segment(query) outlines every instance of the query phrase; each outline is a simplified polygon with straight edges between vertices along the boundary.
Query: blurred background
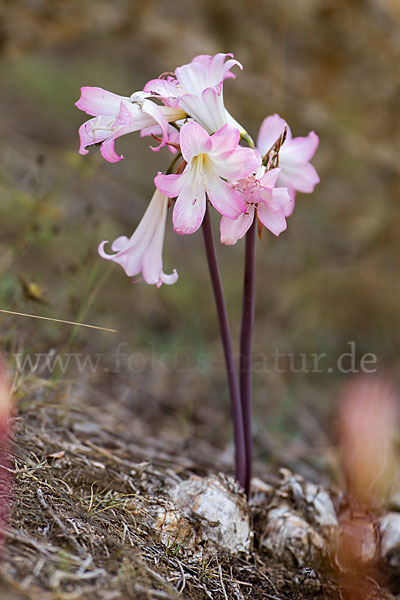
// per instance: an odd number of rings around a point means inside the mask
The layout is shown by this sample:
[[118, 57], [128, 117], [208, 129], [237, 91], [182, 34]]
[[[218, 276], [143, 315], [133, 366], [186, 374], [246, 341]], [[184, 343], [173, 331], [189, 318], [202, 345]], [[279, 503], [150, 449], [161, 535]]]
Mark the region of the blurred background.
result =
[[[287, 231], [277, 239], [266, 230], [258, 246], [254, 402], [257, 472], [286, 464], [310, 477], [331, 476], [335, 468], [333, 419], [339, 391], [352, 375], [337, 368], [338, 357], [354, 348], [355, 369], [366, 352], [376, 355], [376, 370], [394, 376], [399, 365], [400, 325], [399, 243], [400, 141], [400, 4], [398, 0], [251, 0], [140, 0], [2, 0], [0, 11], [0, 156], [0, 308], [95, 324], [119, 330], [113, 334], [1, 314], [0, 336], [15, 369], [14, 353], [24, 356], [52, 352], [63, 357], [72, 352], [98, 361], [96, 368], [77, 369], [74, 363], [50, 376], [46, 368], [40, 375], [73, 383], [68, 392], [77, 404], [87, 403], [114, 427], [139, 440], [146, 438], [167, 444], [178, 453], [196, 457], [212, 456], [211, 464], [230, 469], [233, 454], [229, 404], [213, 297], [210, 289], [201, 233], [186, 237], [173, 234], [170, 219], [164, 249], [164, 271], [178, 268], [179, 280], [174, 286], [157, 288], [142, 283], [132, 284], [119, 267], [101, 260], [96, 253], [99, 241], [133, 233], [152, 194], [154, 174], [169, 165], [170, 153], [148, 151], [149, 141], [134, 134], [117, 140], [117, 148], [126, 158], [118, 164], [107, 164], [96, 149], [86, 157], [78, 155], [78, 127], [87, 117], [73, 106], [83, 85], [100, 86], [124, 96], [141, 89], [146, 81], [187, 62], [200, 53], [234, 52], [245, 68], [225, 84], [225, 105], [255, 138], [263, 117], [277, 112], [288, 121], [295, 136], [315, 130], [321, 139], [314, 161], [322, 181], [311, 196], [299, 194]], [[243, 242], [233, 247], [218, 247], [234, 338], [238, 340], [241, 305]], [[313, 354], [326, 354], [317, 372], [313, 372]], [[349, 356], [342, 363], [350, 370]], [[277, 369], [275, 355], [282, 354]]]

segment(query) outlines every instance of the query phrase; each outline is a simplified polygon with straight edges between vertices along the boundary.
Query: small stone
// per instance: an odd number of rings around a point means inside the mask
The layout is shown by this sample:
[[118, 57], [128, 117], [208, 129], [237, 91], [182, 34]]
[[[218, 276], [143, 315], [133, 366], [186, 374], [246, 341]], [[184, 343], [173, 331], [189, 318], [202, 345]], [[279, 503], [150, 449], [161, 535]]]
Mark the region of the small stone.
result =
[[270, 509], [268, 513], [268, 523], [263, 536], [262, 547], [271, 556], [283, 562], [286, 566], [293, 567], [304, 567], [315, 564], [322, 557], [324, 546], [326, 546], [326, 542], [305, 519], [287, 505], [281, 504], [280, 506]]
[[233, 480], [226, 477], [211, 476], [204, 478], [194, 476], [179, 484], [170, 490], [170, 496], [178, 512], [185, 518], [197, 522], [197, 528], [200, 533], [201, 540], [209, 546], [217, 546], [233, 553], [246, 552], [250, 547], [250, 530], [249, 517], [245, 497]]
[[381, 544], [380, 549], [382, 558], [387, 565], [392, 568], [399, 569], [400, 567], [400, 513], [390, 512], [382, 518], [379, 523], [379, 528], [381, 539]]

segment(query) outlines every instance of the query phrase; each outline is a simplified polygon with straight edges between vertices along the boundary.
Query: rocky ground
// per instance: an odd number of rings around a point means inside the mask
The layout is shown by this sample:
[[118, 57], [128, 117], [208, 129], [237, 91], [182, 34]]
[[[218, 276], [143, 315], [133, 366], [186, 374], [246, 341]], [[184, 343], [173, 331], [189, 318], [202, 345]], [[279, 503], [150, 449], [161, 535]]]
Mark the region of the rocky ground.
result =
[[351, 571], [351, 561], [346, 564], [337, 554], [338, 519], [347, 501], [341, 492], [312, 484], [286, 470], [254, 480], [253, 492], [248, 509], [244, 497], [227, 474], [213, 472], [214, 451], [211, 446], [194, 460], [175, 452], [174, 448], [157, 438], [149, 439], [129, 435], [129, 423], [122, 428], [99, 403], [85, 406], [74, 389], [36, 379], [18, 391], [18, 415], [15, 422], [13, 507], [1, 569], [1, 597], [38, 600], [86, 598], [96, 600], [124, 598], [251, 599], [272, 599], [395, 598], [383, 589], [390, 581], [375, 559], [379, 553], [372, 540], [372, 549], [366, 546], [365, 568]]

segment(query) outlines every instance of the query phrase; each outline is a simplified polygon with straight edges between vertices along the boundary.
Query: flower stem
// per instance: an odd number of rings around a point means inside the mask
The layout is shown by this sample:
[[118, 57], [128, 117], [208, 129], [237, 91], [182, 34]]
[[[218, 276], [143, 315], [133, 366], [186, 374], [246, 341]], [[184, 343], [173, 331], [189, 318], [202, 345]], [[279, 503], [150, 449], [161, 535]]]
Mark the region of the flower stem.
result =
[[255, 257], [256, 251], [255, 244], [256, 238], [257, 218], [255, 218], [252, 225], [246, 235], [244, 284], [242, 317], [240, 347], [240, 388], [246, 451], [246, 471], [244, 488], [246, 493], [249, 497], [252, 472], [253, 449], [252, 444], [252, 340], [254, 320], [255, 265]]
[[221, 279], [218, 266], [209, 212], [208, 205], [207, 207], [202, 227], [206, 252], [216, 305], [218, 316], [226, 366], [233, 420], [236, 457], [236, 478], [240, 485], [244, 488], [246, 474], [245, 441], [243, 425], [243, 417], [240, 397], [240, 393], [233, 351], [230, 330]]

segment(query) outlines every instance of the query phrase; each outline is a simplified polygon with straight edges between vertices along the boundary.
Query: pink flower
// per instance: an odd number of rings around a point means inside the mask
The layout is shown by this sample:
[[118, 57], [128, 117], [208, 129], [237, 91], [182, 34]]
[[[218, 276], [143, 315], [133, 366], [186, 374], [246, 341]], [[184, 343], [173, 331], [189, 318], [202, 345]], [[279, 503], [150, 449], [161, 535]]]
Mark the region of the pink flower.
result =
[[162, 133], [161, 147], [168, 139], [168, 123], [185, 117], [187, 113], [176, 107], [159, 106], [147, 98], [151, 95], [144, 92], [137, 92], [130, 97], [123, 97], [96, 87], [82, 87], [81, 92], [81, 98], [75, 103], [78, 108], [95, 117], [84, 123], [79, 129], [80, 141], [80, 154], [88, 154], [87, 148], [92, 145], [101, 144], [101, 153], [108, 162], [116, 162], [124, 158], [115, 152], [114, 147], [115, 139], [123, 135], [148, 127], [158, 125]]
[[200, 55], [194, 58], [191, 63], [182, 66], [176, 69], [173, 77], [169, 76], [165, 79], [160, 78], [149, 81], [145, 86], [144, 90], [158, 96], [169, 106], [179, 106], [210, 133], [215, 132], [228, 122], [244, 132], [242, 128], [225, 109], [223, 98], [223, 79], [235, 77], [231, 70], [233, 66], [238, 65], [242, 70], [242, 66], [237, 60], [233, 59], [233, 54], [220, 53], [213, 56], [207, 55]]
[[98, 248], [100, 256], [108, 260], [112, 260], [121, 265], [127, 275], [131, 277], [141, 273], [148, 284], [155, 284], [158, 288], [164, 283], [169, 285], [175, 283], [179, 277], [175, 269], [169, 276], [163, 272], [162, 259], [162, 251], [165, 232], [168, 199], [157, 190], [156, 190], [140, 223], [130, 239], [125, 236], [118, 237], [112, 244], [112, 249], [116, 254], [107, 254], [103, 248], [109, 241], [102, 241]]
[[239, 131], [230, 125], [225, 125], [211, 137], [197, 122], [187, 122], [180, 131], [180, 143], [182, 155], [187, 164], [182, 174], [163, 175], [159, 172], [155, 179], [155, 183], [158, 189], [168, 197], [177, 197], [173, 213], [174, 230], [181, 234], [187, 234], [195, 232], [202, 223], [206, 208], [206, 194], [213, 205], [221, 214], [231, 219], [236, 219], [246, 208], [240, 193], [224, 180], [242, 178], [247, 176], [258, 168], [260, 164], [260, 156], [255, 150], [238, 146], [240, 135]]
[[287, 228], [285, 214], [291, 202], [287, 188], [275, 188], [276, 181], [280, 175], [281, 170], [278, 167], [267, 172], [265, 167], [260, 167], [255, 176], [252, 175], [245, 179], [239, 180], [235, 187], [240, 193], [244, 202], [247, 206], [247, 211], [239, 216], [236, 220], [232, 220], [224, 216], [221, 220], [220, 228], [221, 236], [221, 242], [228, 245], [232, 245], [244, 236], [252, 224], [256, 213], [259, 220], [264, 226], [277, 236]]
[[314, 167], [309, 162], [314, 155], [319, 143], [319, 137], [312, 131], [305, 137], [299, 137], [293, 138], [290, 129], [285, 120], [281, 118], [277, 113], [264, 119], [259, 132], [257, 142], [257, 148], [262, 156], [268, 153], [283, 133], [286, 126], [287, 130], [286, 138], [279, 151], [279, 166], [281, 170], [278, 180], [279, 185], [289, 188], [288, 189], [291, 200], [291, 205], [285, 208], [285, 215], [289, 216], [293, 210], [296, 191], [307, 193], [311, 193], [314, 189], [315, 185], [319, 183], [320, 179]]

